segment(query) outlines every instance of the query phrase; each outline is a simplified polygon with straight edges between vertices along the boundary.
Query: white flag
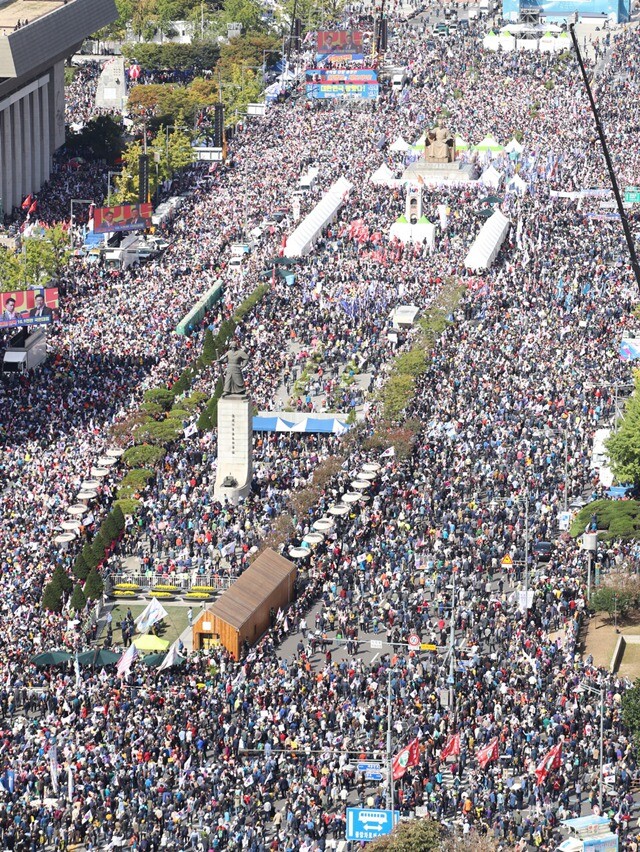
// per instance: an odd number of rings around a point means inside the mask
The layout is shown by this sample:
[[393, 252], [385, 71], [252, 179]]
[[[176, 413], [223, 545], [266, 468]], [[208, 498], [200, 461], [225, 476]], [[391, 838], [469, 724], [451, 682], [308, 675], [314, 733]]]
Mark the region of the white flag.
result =
[[126, 650], [118, 662], [117, 667], [117, 677], [124, 678], [129, 674], [131, 667], [134, 661], [139, 655], [138, 649], [132, 644]]
[[197, 425], [194, 423], [185, 428], [184, 431], [184, 437], [186, 438], [190, 437], [195, 434], [197, 434], [198, 428], [197, 430]]
[[176, 640], [169, 649], [164, 659], [158, 668], [158, 672], [171, 667], [183, 660], [183, 658], [178, 651], [178, 640]]
[[134, 623], [139, 633], [146, 633], [152, 626], [168, 616], [167, 612], [162, 605], [156, 598], [152, 598], [151, 602], [147, 606], [143, 612], [135, 619]]
[[76, 689], [79, 689], [81, 684], [81, 676], [78, 657], [78, 653], [76, 651], [74, 662], [75, 679], [75, 683]]
[[67, 796], [69, 801], [73, 801], [74, 786], [73, 775], [71, 766], [69, 763], [68, 767], [67, 788]]
[[51, 746], [49, 753], [49, 761], [51, 780], [52, 788], [54, 793], [57, 794], [59, 789], [58, 784], [58, 770], [57, 747], [55, 744]]
[[380, 455], [380, 458], [384, 458], [393, 457], [395, 456], [395, 447], [391, 446]]

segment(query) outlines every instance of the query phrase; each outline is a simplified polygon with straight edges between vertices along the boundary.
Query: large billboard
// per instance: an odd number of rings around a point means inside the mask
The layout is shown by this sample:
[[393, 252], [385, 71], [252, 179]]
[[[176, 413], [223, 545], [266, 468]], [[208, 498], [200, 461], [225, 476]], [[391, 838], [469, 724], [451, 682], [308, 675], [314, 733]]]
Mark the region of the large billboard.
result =
[[518, 21], [522, 10], [536, 9], [548, 19], [571, 20], [576, 12], [581, 17], [592, 18], [600, 16], [610, 16], [618, 23], [627, 21], [629, 17], [629, 0], [503, 0], [503, 19], [510, 21]]
[[50, 323], [59, 316], [58, 288], [43, 288], [31, 290], [0, 293], [0, 329], [42, 325]]
[[332, 30], [330, 31], [318, 31], [316, 49], [318, 57], [333, 59], [337, 61], [344, 61], [363, 58], [363, 35], [361, 31], [347, 30]]
[[319, 83], [306, 83], [306, 95], [307, 99], [347, 99], [374, 100], [378, 98], [379, 94], [379, 85], [376, 83], [331, 83], [327, 84]]
[[149, 202], [140, 204], [122, 205], [98, 208], [94, 212], [94, 233], [109, 233], [118, 231], [142, 230], [151, 227], [152, 206]]
[[377, 83], [377, 72], [372, 69], [340, 70], [321, 69], [310, 69], [305, 72], [306, 84], [330, 84]]

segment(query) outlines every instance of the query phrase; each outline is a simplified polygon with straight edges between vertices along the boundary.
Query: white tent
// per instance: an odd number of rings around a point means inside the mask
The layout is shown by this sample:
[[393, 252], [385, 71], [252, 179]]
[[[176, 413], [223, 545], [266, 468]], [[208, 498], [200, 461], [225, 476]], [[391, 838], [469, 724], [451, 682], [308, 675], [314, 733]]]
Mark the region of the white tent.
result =
[[475, 150], [482, 152], [483, 151], [500, 152], [504, 150], [503, 146], [500, 145], [495, 138], [488, 134], [481, 141], [478, 145], [475, 146]]
[[523, 195], [527, 190], [527, 185], [525, 181], [517, 174], [516, 174], [508, 180], [506, 187], [506, 191], [512, 193], [519, 195]]
[[501, 32], [498, 38], [498, 44], [501, 49], [507, 52], [515, 50], [517, 44], [516, 39], [513, 35], [508, 32]]
[[429, 247], [434, 248], [436, 227], [423, 216], [415, 225], [408, 223], [405, 217], [401, 216], [391, 227], [389, 234], [390, 238], [395, 238], [404, 243], [421, 243], [426, 242]]
[[484, 49], [488, 50], [497, 51], [500, 44], [500, 38], [497, 34], [491, 31], [484, 36], [482, 44]]
[[491, 217], [485, 222], [470, 249], [465, 260], [465, 266], [473, 271], [485, 270], [490, 267], [498, 252], [509, 230], [510, 222], [500, 211], [495, 211]]
[[491, 164], [482, 174], [479, 180], [480, 183], [484, 185], [495, 189], [499, 188], [503, 175]]
[[456, 151], [468, 150], [470, 146], [468, 142], [458, 135], [455, 135], [455, 145]]
[[390, 151], [399, 153], [403, 153], [409, 150], [409, 145], [400, 135], [392, 144], [390, 147]]
[[300, 257], [309, 254], [324, 228], [334, 219], [337, 212], [344, 202], [354, 185], [342, 176], [334, 183], [317, 204], [288, 238], [284, 251], [285, 257]]
[[390, 182], [394, 180], [394, 175], [390, 168], [384, 163], [370, 176], [370, 182], [376, 184], [389, 185]]
[[505, 151], [510, 154], [513, 153], [521, 154], [523, 150], [523, 146], [513, 137], [510, 142], [505, 146]]

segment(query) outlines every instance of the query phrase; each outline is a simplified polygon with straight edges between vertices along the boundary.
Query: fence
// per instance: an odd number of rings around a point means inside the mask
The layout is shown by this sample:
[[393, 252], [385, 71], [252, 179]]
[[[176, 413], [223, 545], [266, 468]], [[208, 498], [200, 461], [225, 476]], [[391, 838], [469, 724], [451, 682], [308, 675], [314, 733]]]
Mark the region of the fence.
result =
[[193, 575], [192, 573], [162, 574], [153, 573], [143, 574], [133, 574], [126, 572], [119, 572], [112, 575], [111, 580], [114, 586], [123, 583], [134, 583], [143, 588], [150, 588], [160, 585], [169, 585], [176, 586], [180, 591], [187, 592], [191, 590], [192, 586], [210, 586], [219, 591], [225, 590], [234, 582], [234, 578], [222, 577], [218, 574], [209, 573]]

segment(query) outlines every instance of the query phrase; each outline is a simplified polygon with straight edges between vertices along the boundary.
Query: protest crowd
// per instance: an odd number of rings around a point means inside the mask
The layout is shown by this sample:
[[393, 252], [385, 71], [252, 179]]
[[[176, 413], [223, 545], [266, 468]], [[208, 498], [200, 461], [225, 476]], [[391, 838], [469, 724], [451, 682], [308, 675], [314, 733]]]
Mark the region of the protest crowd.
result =
[[[604, 490], [589, 463], [594, 431], [612, 418], [616, 390], [630, 381], [629, 368], [616, 357], [620, 336], [634, 336], [637, 292], [619, 222], [599, 216], [599, 197], [557, 197], [610, 186], [574, 58], [484, 52], [471, 32], [433, 45], [420, 18], [393, 26], [389, 59], [410, 68], [409, 83], [400, 93], [385, 88], [374, 109], [309, 109], [303, 97], [273, 107], [232, 140], [233, 165], [211, 171], [197, 165], [175, 180], [172, 191], [190, 193], [174, 221], [163, 228], [171, 243], [162, 258], [118, 273], [74, 259], [60, 282], [61, 318], [49, 331], [50, 358], [36, 373], [0, 382], [0, 632], [0, 839], [4, 848], [21, 852], [81, 843], [85, 849], [319, 851], [345, 839], [346, 806], [391, 807], [388, 784], [363, 779], [358, 760], [386, 760], [387, 696], [390, 689], [394, 756], [410, 748], [409, 766], [396, 772], [393, 807], [408, 816], [417, 809], [463, 835], [474, 829], [505, 849], [555, 849], [562, 819], [600, 811], [599, 738], [601, 698], [606, 785], [602, 807], [625, 850], [638, 850], [637, 756], [620, 712], [628, 682], [581, 655], [580, 635], [588, 619], [585, 553], [558, 528], [564, 508], [580, 495], [600, 496]], [[154, 387], [171, 386], [202, 349], [203, 341], [265, 280], [270, 288], [235, 331], [250, 360], [244, 376], [255, 408], [269, 411], [277, 394], [297, 411], [358, 411], [361, 426], [346, 437], [255, 433], [253, 492], [236, 506], [214, 500], [216, 433], [199, 431], [173, 443], [141, 498], [141, 510], [101, 569], [107, 580], [131, 554], [154, 575], [236, 578], [269, 537], [279, 516], [291, 511], [292, 529], [282, 547], [285, 556], [345, 492], [364, 462], [380, 464], [367, 496], [340, 518], [301, 564], [296, 599], [240, 661], [221, 648], [191, 652], [183, 666], [156, 670], [135, 661], [130, 669], [33, 666], [30, 659], [41, 650], [88, 648], [84, 620], [42, 611], [41, 592], [57, 564], [70, 571], [78, 542], [63, 550], [53, 539], [96, 459], [114, 443], [112, 432]], [[499, 206], [513, 225], [492, 268], [472, 274], [463, 265], [491, 191], [479, 184], [424, 189], [425, 214], [439, 225], [435, 247], [404, 245], [387, 237], [390, 226], [404, 211], [404, 188], [373, 185], [368, 177], [384, 160], [399, 179], [405, 156], [388, 150], [398, 135], [412, 142], [445, 110], [447, 125], [473, 145], [489, 133], [504, 146], [517, 135], [523, 154], [462, 152], [481, 171], [491, 162], [503, 175]], [[444, 304], [450, 315], [394, 433], [411, 433], [405, 450], [373, 448], [394, 357], [412, 346], [387, 336], [389, 312], [398, 304], [416, 304], [424, 315]], [[614, 34], [594, 86], [621, 183], [640, 184], [635, 137], [639, 115], [636, 29]], [[294, 228], [290, 196], [309, 163], [319, 167], [318, 183], [300, 202], [304, 217], [338, 176], [348, 177], [353, 189], [309, 256], [293, 267], [293, 284], [277, 274], [273, 259]], [[42, 221], [63, 220], [71, 197], [100, 199], [107, 188], [90, 163], [71, 171], [60, 167], [38, 196]], [[325, 461], [338, 461], [310, 511], [296, 514], [290, 505]], [[218, 280], [224, 296], [186, 336], [175, 335], [176, 325]], [[100, 484], [85, 531], [90, 536], [115, 498], [118, 467]], [[82, 89], [95, 78], [90, 68], [79, 77], [67, 104], [69, 122], [84, 123], [92, 108]], [[604, 572], [638, 563], [634, 544], [616, 543], [598, 554]], [[239, 275], [230, 266], [230, 245], [246, 231], [261, 232]], [[193, 388], [211, 394], [224, 367], [217, 362], [201, 372]], [[438, 652], [408, 652], [407, 639], [413, 633]], [[504, 192], [515, 173], [526, 183], [526, 193]], [[553, 542], [547, 561], [538, 561], [535, 542]], [[371, 637], [384, 642], [379, 655], [367, 653]], [[349, 370], [368, 375], [365, 382], [345, 382]], [[323, 370], [304, 370], [314, 353]]]

